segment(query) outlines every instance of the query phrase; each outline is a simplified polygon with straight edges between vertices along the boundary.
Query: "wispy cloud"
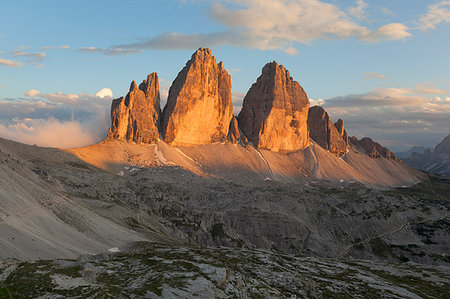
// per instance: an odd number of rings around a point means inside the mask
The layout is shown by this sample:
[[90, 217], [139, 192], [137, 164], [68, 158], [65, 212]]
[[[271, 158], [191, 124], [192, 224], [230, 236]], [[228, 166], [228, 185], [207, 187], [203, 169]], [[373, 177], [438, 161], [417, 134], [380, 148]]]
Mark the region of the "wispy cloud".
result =
[[18, 61], [16, 61], [0, 58], [0, 65], [1, 65], [9, 67], [19, 68], [23, 66], [23, 63]]
[[390, 23], [374, 29], [370, 29], [354, 21], [355, 18], [360, 20], [365, 18], [366, 2], [360, 0], [356, 1], [356, 7], [350, 8], [347, 12], [333, 4], [318, 0], [299, 0], [295, 1], [281, 0], [264, 1], [248, 0], [224, 0], [219, 2], [213, 1], [208, 15], [216, 22], [224, 26], [224, 30], [216, 32], [184, 34], [173, 32], [165, 32], [153, 37], [137, 42], [120, 44], [106, 48], [88, 47], [80, 48], [79, 51], [109, 55], [131, 54], [137, 53], [145, 49], [161, 50], [178, 49], [193, 49], [203, 46], [214, 47], [228, 45], [250, 48], [287, 50], [287, 54], [296, 52], [287, 45], [294, 43], [301, 43], [308, 44], [317, 39], [344, 39], [353, 38], [368, 42], [376, 42], [390, 40], [398, 40], [411, 36], [406, 25], [399, 23]]
[[418, 84], [417, 84], [415, 89], [413, 90], [417, 93], [426, 94], [439, 94], [444, 95], [448, 93], [448, 91], [436, 88], [435, 84], [434, 84], [431, 82], [424, 82], [426, 83]]
[[64, 45], [60, 46], [45, 46], [40, 49], [44, 50], [57, 49], [68, 49], [71, 47], [68, 45]]
[[46, 53], [44, 52], [29, 52], [27, 53], [21, 50], [12, 50], [10, 54], [14, 56], [30, 58], [33, 61], [41, 61], [46, 57]]
[[355, 7], [350, 7], [348, 10], [349, 15], [350, 15], [358, 19], [367, 19], [366, 13], [366, 9], [368, 6], [368, 5], [365, 1], [361, 0], [357, 0], [356, 3], [357, 6]]
[[291, 55], [297, 55], [299, 54], [298, 50], [292, 47], [287, 47], [289, 48], [286, 48], [283, 52], [288, 54]]
[[82, 47], [78, 49], [79, 51], [89, 53], [99, 53], [110, 56], [119, 55], [129, 54], [133, 54], [141, 52], [141, 50], [137, 49], [131, 49], [116, 47], [108, 49], [106, 48], [99, 48], [92, 46], [88, 46], [90, 47]]
[[424, 31], [428, 30], [435, 29], [437, 25], [443, 22], [450, 22], [450, 0], [445, 0], [428, 6], [428, 10], [426, 14], [422, 16], [419, 20], [419, 24], [420, 28]]
[[379, 74], [375, 72], [366, 72], [364, 73], [363, 74], [363, 79], [366, 80], [377, 79], [381, 80], [385, 80], [387, 78], [383, 75]]

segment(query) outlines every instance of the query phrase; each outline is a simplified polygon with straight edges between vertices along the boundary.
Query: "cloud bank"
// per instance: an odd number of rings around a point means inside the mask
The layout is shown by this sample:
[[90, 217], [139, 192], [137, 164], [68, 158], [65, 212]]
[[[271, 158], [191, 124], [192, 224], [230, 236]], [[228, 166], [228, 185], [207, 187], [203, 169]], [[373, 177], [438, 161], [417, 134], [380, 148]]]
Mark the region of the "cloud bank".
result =
[[109, 88], [103, 88], [94, 95], [90, 94], [68, 94], [60, 92], [52, 93], [42, 93], [38, 90], [32, 89], [25, 92], [27, 98], [13, 99], [0, 99], [0, 137], [14, 140], [23, 143], [62, 148], [69, 148], [89, 145], [105, 139], [110, 123], [109, 111], [113, 94]]
[[[346, 127], [350, 134], [358, 137], [367, 136], [377, 139], [386, 145], [393, 146], [393, 150], [400, 150], [415, 145], [432, 145], [438, 142], [450, 132], [450, 97], [446, 96], [447, 92], [436, 88], [430, 89], [431, 83], [419, 84], [414, 88], [377, 88], [366, 93], [341, 96], [324, 100], [320, 99], [314, 102], [324, 106], [334, 121], [340, 118], [344, 119]], [[438, 94], [443, 96], [434, 96]]]

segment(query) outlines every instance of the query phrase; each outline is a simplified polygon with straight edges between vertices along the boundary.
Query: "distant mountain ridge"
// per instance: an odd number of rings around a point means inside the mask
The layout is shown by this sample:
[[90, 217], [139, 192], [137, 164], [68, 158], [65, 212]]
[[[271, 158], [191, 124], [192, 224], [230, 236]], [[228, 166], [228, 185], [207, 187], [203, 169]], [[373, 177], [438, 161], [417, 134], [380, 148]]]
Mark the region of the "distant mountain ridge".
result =
[[403, 161], [412, 167], [418, 169], [423, 170], [434, 173], [439, 174], [450, 176], [450, 134], [444, 138], [434, 149], [419, 147], [415, 147], [410, 150], [402, 155]]

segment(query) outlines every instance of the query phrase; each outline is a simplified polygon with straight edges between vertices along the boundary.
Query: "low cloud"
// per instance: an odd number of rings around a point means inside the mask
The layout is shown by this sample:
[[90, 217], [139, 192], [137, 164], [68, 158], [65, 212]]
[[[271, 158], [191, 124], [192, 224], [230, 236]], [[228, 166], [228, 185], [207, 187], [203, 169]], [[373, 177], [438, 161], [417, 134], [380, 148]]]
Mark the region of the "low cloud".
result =
[[366, 93], [349, 95], [326, 99], [322, 104], [330, 114], [333, 119], [343, 118], [350, 135], [359, 137], [368, 136], [381, 141], [390, 141], [384, 143], [393, 146], [395, 150], [399, 150], [406, 145], [434, 145], [449, 133], [450, 123], [450, 97], [431, 97], [419, 92], [417, 88], [378, 88]]
[[91, 133], [90, 128], [84, 127], [80, 122], [74, 121], [62, 121], [52, 118], [44, 120], [42, 119], [32, 119], [16, 120], [16, 123], [5, 125], [0, 122], [0, 135], [4, 138], [9, 139], [28, 144], [33, 145], [62, 148], [66, 149], [71, 148], [89, 145], [98, 141], [98, 138]]
[[450, 22], [450, 0], [442, 1], [428, 6], [428, 10], [426, 14], [422, 16], [419, 20], [419, 25], [422, 31], [424, 31], [436, 29], [436, 25], [445, 22]]
[[30, 98], [11, 99], [5, 98], [0, 100], [0, 136], [6, 138], [29, 144], [65, 148], [77, 147], [95, 143], [104, 139], [110, 124], [109, 111], [113, 94], [110, 89], [105, 88], [94, 94], [66, 94], [61, 92], [51, 93], [42, 93], [34, 89], [26, 91], [25, 95]]
[[236, 115], [238, 115], [242, 108], [244, 98], [246, 94], [246, 93], [239, 92], [235, 91], [232, 91], [232, 97], [233, 109], [233, 113]]
[[22, 62], [14, 61], [6, 59], [4, 59], [0, 58], [0, 65], [1, 65], [9, 67], [19, 68], [23, 66], [23, 64]]
[[29, 97], [32, 98], [40, 94], [40, 91], [39, 91], [35, 89], [31, 89], [31, 90], [26, 91], [24, 94]]
[[377, 79], [384, 80], [387, 78], [383, 75], [379, 74], [375, 72], [365, 72], [367, 73], [363, 73], [363, 79], [366, 80]]
[[418, 84], [417, 84], [415, 89], [413, 90], [417, 93], [426, 94], [437, 94], [444, 95], [448, 93], [448, 91], [442, 90], [435, 87], [435, 84], [434, 84], [430, 82], [424, 82], [426, 83]]

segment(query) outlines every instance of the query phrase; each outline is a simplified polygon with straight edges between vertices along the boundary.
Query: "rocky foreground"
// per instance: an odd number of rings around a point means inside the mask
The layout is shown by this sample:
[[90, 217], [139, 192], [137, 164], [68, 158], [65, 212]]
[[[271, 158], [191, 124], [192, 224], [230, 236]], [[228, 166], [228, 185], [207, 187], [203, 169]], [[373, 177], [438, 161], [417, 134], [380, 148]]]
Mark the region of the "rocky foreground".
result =
[[404, 264], [355, 260], [335, 260], [301, 256], [292, 256], [279, 253], [245, 249], [213, 248], [186, 246], [172, 246], [144, 243], [136, 243], [127, 252], [92, 256], [83, 256], [76, 260], [59, 259], [51, 261], [45, 260], [36, 262], [18, 263], [14, 260], [6, 260], [0, 264], [0, 298], [70, 298], [192, 298], [271, 298], [379, 298], [383, 297], [396, 298], [442, 298], [450, 292], [449, 275], [448, 268], [435, 268], [409, 263]]

